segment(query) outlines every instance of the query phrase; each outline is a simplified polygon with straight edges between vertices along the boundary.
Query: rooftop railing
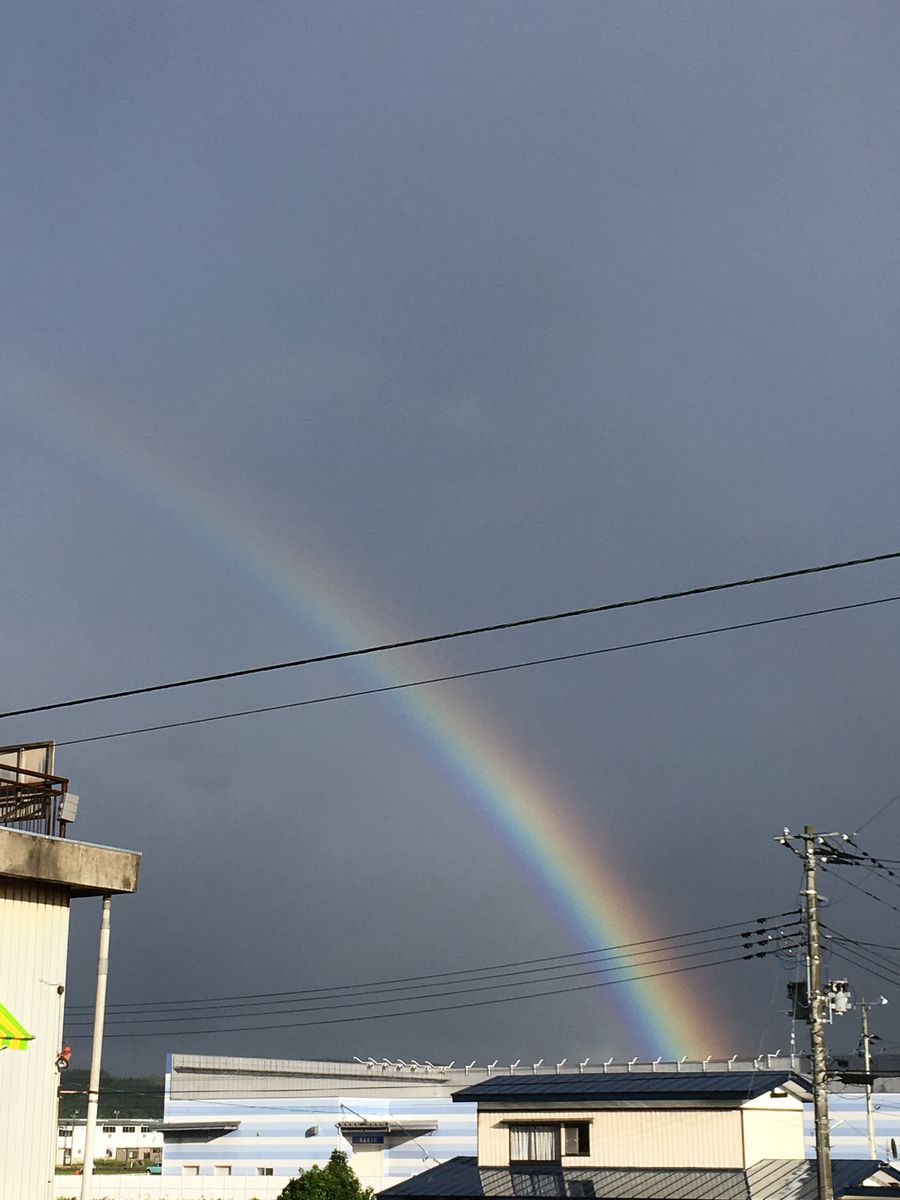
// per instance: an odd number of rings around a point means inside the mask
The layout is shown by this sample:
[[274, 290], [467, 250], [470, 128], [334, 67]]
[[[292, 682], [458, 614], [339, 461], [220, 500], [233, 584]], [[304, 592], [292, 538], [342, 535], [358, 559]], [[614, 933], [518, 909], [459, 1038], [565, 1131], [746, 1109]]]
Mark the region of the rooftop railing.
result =
[[61, 837], [65, 837], [68, 823], [74, 818], [78, 798], [68, 792], [68, 779], [5, 763], [0, 768], [0, 826], [12, 827], [23, 831]]

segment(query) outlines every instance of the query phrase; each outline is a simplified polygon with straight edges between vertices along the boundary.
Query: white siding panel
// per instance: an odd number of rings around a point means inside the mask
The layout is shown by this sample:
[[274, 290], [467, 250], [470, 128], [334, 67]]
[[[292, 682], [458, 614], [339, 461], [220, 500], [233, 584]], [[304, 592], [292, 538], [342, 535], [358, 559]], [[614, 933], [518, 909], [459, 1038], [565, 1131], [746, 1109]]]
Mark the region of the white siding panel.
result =
[[[743, 1167], [742, 1123], [740, 1110], [661, 1110], [643, 1109], [549, 1111], [545, 1118], [551, 1122], [591, 1120], [590, 1155], [562, 1158], [563, 1166], [706, 1167], [710, 1168]], [[505, 1166], [509, 1164], [509, 1128], [505, 1122], [544, 1117], [539, 1111], [480, 1112], [478, 1119], [478, 1159], [482, 1166]]]
[[[799, 1104], [794, 1111], [776, 1110], [767, 1110], [759, 1108], [745, 1108], [743, 1112], [745, 1166], [749, 1167], [763, 1159], [780, 1159], [801, 1158], [805, 1156], [803, 1111]], [[867, 1153], [860, 1157], [869, 1157]]]
[[34, 1037], [25, 1050], [0, 1050], [0, 1200], [43, 1200], [51, 1194], [57, 1135], [56, 1107], [59, 1078], [56, 1067], [62, 1000], [56, 988], [65, 983], [69, 893], [60, 887], [0, 878], [0, 1000]]

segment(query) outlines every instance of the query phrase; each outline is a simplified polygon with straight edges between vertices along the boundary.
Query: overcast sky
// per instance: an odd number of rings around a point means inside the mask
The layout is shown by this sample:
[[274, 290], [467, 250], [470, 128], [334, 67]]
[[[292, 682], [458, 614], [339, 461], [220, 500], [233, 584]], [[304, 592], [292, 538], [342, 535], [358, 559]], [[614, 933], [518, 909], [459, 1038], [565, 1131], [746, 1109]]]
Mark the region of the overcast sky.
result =
[[[2, 349], [3, 709], [899, 549], [899, 12], [896, 3], [184, 3], [3, 6]], [[614, 936], [630, 899], [649, 938], [795, 907], [798, 863], [772, 841], [785, 825], [853, 830], [899, 792], [897, 606], [883, 607], [441, 685], [402, 700], [378, 696], [59, 749], [56, 764], [82, 798], [78, 837], [144, 851], [140, 893], [113, 904], [111, 1001], [171, 1000], [362, 983], [583, 951], [598, 946], [478, 795], [478, 767], [446, 713], [480, 731], [488, 761], [511, 768], [503, 804], [528, 780], [549, 828], [611, 871], [607, 934]], [[1, 741], [71, 739], [898, 594], [900, 567], [889, 565], [453, 643], [367, 666], [332, 665], [2, 722]], [[619, 988], [357, 1024], [108, 1042], [111, 1068], [161, 1071], [166, 1050], [298, 1056], [555, 1061], [668, 1053]], [[710, 1042], [682, 1052], [751, 1054], [787, 1047], [784, 988], [792, 967], [772, 959], [688, 974], [681, 993], [710, 1015]], [[895, 913], [831, 876], [832, 926], [858, 938], [897, 944]], [[68, 1000], [89, 1003], [96, 951], [97, 901], [74, 905]], [[900, 859], [900, 803], [859, 834], [868, 849]], [[896, 1000], [880, 1029], [900, 1037], [900, 997], [886, 983], [834, 961], [831, 972]], [[859, 872], [853, 879], [895, 904], [897, 888]], [[856, 1017], [830, 1031], [835, 1047], [857, 1043]]]

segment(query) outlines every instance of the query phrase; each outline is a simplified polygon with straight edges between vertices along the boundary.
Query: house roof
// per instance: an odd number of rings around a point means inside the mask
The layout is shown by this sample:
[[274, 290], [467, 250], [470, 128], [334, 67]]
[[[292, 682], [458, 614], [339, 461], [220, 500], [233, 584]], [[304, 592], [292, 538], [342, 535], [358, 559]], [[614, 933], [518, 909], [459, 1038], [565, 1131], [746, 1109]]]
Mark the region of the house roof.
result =
[[[458, 1157], [384, 1190], [379, 1195], [386, 1198], [421, 1198], [425, 1200], [462, 1200], [485, 1197], [494, 1200], [517, 1200], [521, 1198], [570, 1198], [574, 1200], [817, 1200], [816, 1163], [812, 1160], [763, 1160], [748, 1170], [737, 1169], [638, 1168], [478, 1167], [475, 1157]], [[876, 1175], [876, 1182], [900, 1186], [900, 1171], [869, 1160], [834, 1160], [832, 1172], [835, 1198], [840, 1198]]]
[[696, 1103], [705, 1101], [740, 1103], [782, 1087], [802, 1099], [811, 1099], [810, 1084], [804, 1077], [788, 1071], [694, 1072], [579, 1073], [542, 1076], [516, 1075], [491, 1077], [453, 1093], [454, 1101], [576, 1101], [691, 1102]]

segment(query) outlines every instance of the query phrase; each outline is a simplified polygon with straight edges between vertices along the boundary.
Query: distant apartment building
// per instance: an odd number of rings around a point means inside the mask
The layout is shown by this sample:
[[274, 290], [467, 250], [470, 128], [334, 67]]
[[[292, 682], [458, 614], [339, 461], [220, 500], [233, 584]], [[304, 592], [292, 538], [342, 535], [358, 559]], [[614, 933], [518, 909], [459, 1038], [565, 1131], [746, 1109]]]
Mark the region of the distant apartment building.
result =
[[[117, 1118], [113, 1120], [103, 1119], [98, 1121], [94, 1147], [94, 1158], [112, 1161], [128, 1166], [162, 1162], [163, 1143], [162, 1122], [144, 1119]], [[84, 1157], [86, 1122], [83, 1118], [59, 1121], [56, 1162], [57, 1167], [74, 1167], [83, 1163]]]

